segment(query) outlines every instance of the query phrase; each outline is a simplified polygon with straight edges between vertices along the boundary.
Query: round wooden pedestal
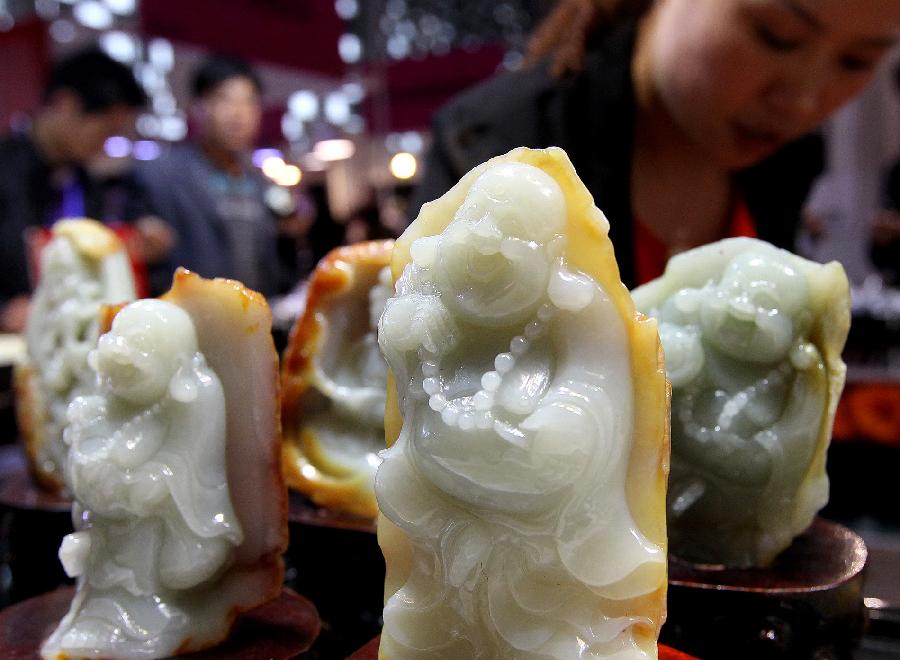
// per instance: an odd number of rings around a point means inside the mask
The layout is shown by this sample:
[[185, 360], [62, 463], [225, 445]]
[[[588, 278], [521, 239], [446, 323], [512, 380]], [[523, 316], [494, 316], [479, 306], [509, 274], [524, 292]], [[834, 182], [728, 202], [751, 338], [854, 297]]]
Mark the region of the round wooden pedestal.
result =
[[[371, 640], [365, 645], [348, 658], [348, 660], [377, 660], [380, 640], [380, 636]], [[659, 660], [698, 660], [692, 656], [686, 654], [663, 645], [658, 645], [658, 656]]]
[[[237, 621], [228, 639], [212, 649], [183, 656], [192, 660], [283, 660], [300, 657], [309, 650], [319, 633], [320, 622], [315, 606], [303, 597], [289, 590], [283, 590], [279, 597], [244, 614]], [[21, 660], [39, 660], [40, 646], [67, 611], [75, 591], [73, 587], [64, 587], [24, 601], [0, 611], [0, 657]]]
[[302, 494], [289, 490], [289, 506], [288, 515], [289, 523], [300, 525], [361, 532], [372, 534], [376, 533], [376, 520], [332, 511], [318, 506]]
[[70, 581], [64, 573], [57, 554], [62, 538], [72, 530], [70, 510], [71, 500], [47, 492], [39, 488], [31, 478], [22, 448], [17, 445], [0, 445], [0, 607], [46, 592]]
[[670, 557], [669, 568], [668, 616], [660, 640], [707, 660], [721, 659], [849, 658], [864, 630], [866, 619], [862, 588], [867, 551], [861, 538], [845, 527], [817, 518], [812, 526], [767, 568], [737, 569], [694, 564]]
[[286, 574], [285, 584], [316, 603], [323, 623], [323, 632], [316, 646], [322, 658], [345, 658], [380, 631], [385, 572], [383, 556], [377, 543], [375, 521], [333, 512], [316, 505], [300, 494], [291, 491], [289, 501], [289, 547], [285, 554]]

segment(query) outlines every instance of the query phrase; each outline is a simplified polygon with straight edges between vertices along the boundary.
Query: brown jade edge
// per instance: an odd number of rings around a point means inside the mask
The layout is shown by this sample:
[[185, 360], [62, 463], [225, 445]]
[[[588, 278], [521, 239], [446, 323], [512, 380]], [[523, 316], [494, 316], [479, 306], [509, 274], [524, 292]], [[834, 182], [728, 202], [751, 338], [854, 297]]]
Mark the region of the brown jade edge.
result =
[[[288, 432], [293, 432], [300, 422], [297, 418], [298, 404], [308, 388], [307, 372], [311, 369], [312, 355], [308, 353], [308, 347], [317, 343], [321, 329], [314, 316], [303, 313], [292, 328], [283, 360], [281, 372], [283, 394], [282, 399], [282, 421]], [[393, 243], [386, 241], [370, 241], [350, 246], [344, 246], [331, 251], [318, 263], [308, 285], [306, 308], [317, 309], [320, 301], [341, 293], [351, 283], [347, 272], [336, 265], [341, 262], [369, 264], [374, 263], [388, 265], [390, 259], [385, 259], [385, 254], [389, 255]]]
[[[327, 302], [360, 285], [357, 267], [381, 269], [389, 264], [394, 241], [376, 240], [335, 248], [320, 260], [307, 282], [304, 309], [293, 325], [282, 359], [281, 372], [282, 399], [281, 404], [283, 473], [291, 493], [298, 492], [327, 509], [335, 511], [337, 515], [328, 515], [324, 510], [317, 515], [304, 504], [298, 511], [299, 502], [291, 498], [289, 515], [291, 522], [374, 532], [373, 519], [377, 512], [372, 502], [359, 490], [363, 487], [356, 474], [347, 475], [335, 474], [321, 463], [314, 436], [304, 425], [303, 417], [309, 404], [310, 389], [316, 380], [315, 356], [326, 339], [319, 319], [320, 309]], [[301, 466], [310, 465], [316, 468], [316, 477], [304, 476]], [[307, 445], [311, 440], [313, 447]]]

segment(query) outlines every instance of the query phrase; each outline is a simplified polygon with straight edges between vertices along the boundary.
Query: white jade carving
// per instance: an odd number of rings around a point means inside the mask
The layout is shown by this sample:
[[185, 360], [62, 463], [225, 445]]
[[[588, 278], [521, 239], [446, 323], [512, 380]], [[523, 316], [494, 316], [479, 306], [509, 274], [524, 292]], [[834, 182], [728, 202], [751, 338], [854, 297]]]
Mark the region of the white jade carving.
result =
[[277, 414], [280, 400], [269, 309], [261, 296], [230, 280], [208, 280], [179, 269], [171, 291], [160, 300], [142, 300], [120, 309], [89, 359], [97, 373], [96, 390], [73, 401], [68, 412], [69, 473], [74, 495], [73, 520], [76, 530], [64, 540], [59, 555], [68, 573], [79, 578], [71, 608], [42, 648], [43, 658], [159, 658], [211, 647], [226, 638], [237, 615], [278, 595], [284, 575], [281, 555], [286, 545], [286, 493], [281, 473]]
[[[376, 494], [382, 514], [378, 535], [388, 563], [381, 655], [386, 658], [548, 658], [655, 657], [665, 583], [665, 543], [661, 528], [665, 401], [665, 385], [658, 373], [647, 392], [657, 401], [655, 451], [642, 467], [655, 485], [634, 499], [628, 481], [636, 452], [636, 397], [645, 377], [635, 375], [632, 351], [651, 349], [648, 364], [657, 365], [655, 328], [645, 344], [633, 343], [635, 318], [611, 260], [605, 217], [594, 208], [561, 150], [518, 150], [474, 170], [442, 199], [423, 208], [422, 215], [397, 244], [410, 255], [407, 262], [395, 250], [396, 296], [387, 302], [378, 338], [395, 380], [404, 425], [376, 475]], [[610, 260], [592, 273], [580, 270], [569, 258], [574, 225], [602, 249], [597, 258]]]
[[130, 302], [136, 296], [130, 267], [124, 248], [113, 232], [94, 220], [61, 220], [54, 227], [52, 239], [42, 252], [40, 281], [33, 297], [26, 330], [28, 361], [17, 373], [17, 392], [19, 396], [19, 420], [33, 472], [43, 486], [55, 491], [63, 489], [67, 449], [62, 438], [68, 404], [74, 398], [91, 387], [94, 375], [87, 365], [87, 354], [95, 347], [98, 336], [99, 312], [104, 303]]
[[840, 356], [849, 326], [849, 286], [839, 264], [818, 265], [755, 239], [729, 239], [675, 256], [662, 277], [634, 291], [637, 307], [659, 320], [668, 376], [672, 384], [672, 468], [669, 487], [668, 518], [672, 553], [691, 560], [741, 567], [767, 565], [805, 529], [828, 498], [825, 455], [845, 370]]
[[243, 535], [230, 500], [225, 471], [225, 402], [221, 383], [199, 351], [191, 317], [175, 304], [146, 299], [125, 307], [115, 318], [112, 330], [100, 338], [98, 347], [90, 359], [101, 380], [98, 394], [79, 397], [70, 405], [66, 440], [70, 445], [69, 474], [76, 503], [74, 513], [77, 531], [65, 538], [59, 557], [70, 576], [79, 578], [78, 591], [70, 612], [44, 647], [44, 656], [52, 659], [59, 650], [74, 655], [126, 657], [163, 657], [174, 653], [203, 615], [202, 600], [195, 597], [227, 564]]

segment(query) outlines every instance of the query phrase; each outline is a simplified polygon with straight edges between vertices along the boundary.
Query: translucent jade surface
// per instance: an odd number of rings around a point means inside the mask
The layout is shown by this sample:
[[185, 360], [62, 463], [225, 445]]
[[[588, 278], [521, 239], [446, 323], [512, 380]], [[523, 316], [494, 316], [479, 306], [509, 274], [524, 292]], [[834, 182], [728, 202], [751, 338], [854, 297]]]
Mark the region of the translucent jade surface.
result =
[[50, 491], [61, 491], [65, 485], [64, 473], [67, 450], [62, 437], [68, 403], [76, 396], [91, 387], [94, 375], [87, 365], [87, 354], [95, 347], [98, 336], [98, 315], [103, 304], [128, 302], [136, 298], [132, 273], [123, 245], [113, 232], [98, 222], [87, 219], [70, 219], [57, 222], [52, 229], [53, 238], [41, 253], [40, 280], [33, 296], [26, 329], [27, 361], [17, 369], [16, 380], [18, 421], [32, 472], [41, 485]]
[[69, 476], [75, 498], [72, 515], [76, 531], [64, 538], [59, 555], [67, 572], [79, 579], [71, 608], [42, 648], [43, 658], [159, 658], [212, 646], [226, 637], [236, 615], [278, 595], [283, 575], [281, 555], [286, 545], [286, 496], [279, 459], [277, 358], [271, 338], [269, 309], [262, 296], [228, 280], [207, 280], [180, 270], [172, 290], [161, 300], [142, 300], [123, 307], [89, 359], [98, 376], [95, 392], [76, 398], [68, 409]]
[[535, 151], [520, 148], [475, 168], [441, 198], [426, 205], [395, 246], [392, 265], [397, 288], [380, 321], [379, 340], [397, 386], [390, 386], [385, 428], [391, 444], [377, 473], [375, 489], [380, 508], [379, 539], [387, 564], [381, 658], [656, 658], [656, 637], [664, 618], [666, 583], [665, 489], [668, 454], [668, 401], [655, 321], [638, 315], [622, 283], [607, 234], [609, 227], [561, 149]]
[[669, 533], [672, 553], [696, 561], [744, 567], [766, 565], [808, 527], [829, 496], [825, 462], [835, 409], [844, 383], [845, 367], [840, 357], [849, 327], [850, 305], [848, 281], [839, 263], [816, 264], [757, 240], [740, 237], [705, 246], [673, 257], [662, 277], [637, 289], [633, 294], [638, 308], [658, 319], [672, 391], [672, 464], [668, 497]]
[[304, 493], [321, 506], [370, 518], [378, 514], [373, 488], [375, 471], [381, 460], [377, 453], [384, 448], [384, 422], [386, 366], [377, 343], [377, 324], [387, 299], [393, 291], [389, 265], [393, 241], [371, 241], [332, 250], [318, 265], [308, 283], [305, 308], [292, 331], [282, 367], [283, 399], [282, 411], [285, 477], [289, 486]]

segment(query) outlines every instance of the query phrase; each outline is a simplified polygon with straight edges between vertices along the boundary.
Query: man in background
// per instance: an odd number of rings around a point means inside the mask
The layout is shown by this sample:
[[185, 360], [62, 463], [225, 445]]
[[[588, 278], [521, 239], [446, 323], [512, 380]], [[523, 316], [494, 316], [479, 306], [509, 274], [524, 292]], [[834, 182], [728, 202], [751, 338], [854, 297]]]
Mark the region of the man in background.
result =
[[58, 63], [51, 72], [45, 89], [41, 106], [36, 110], [29, 130], [9, 135], [0, 141], [0, 292], [0, 332], [20, 332], [24, 329], [31, 287], [24, 235], [29, 227], [46, 227], [62, 217], [102, 217], [102, 195], [99, 187], [85, 170], [85, 164], [101, 153], [107, 137], [131, 132], [137, 111], [146, 101], [145, 94], [134, 78], [129, 68], [113, 60], [99, 50], [92, 49], [77, 53]]
[[[872, 264], [886, 285], [900, 288], [900, 157], [891, 162], [883, 180], [882, 193], [882, 208], [875, 215], [872, 221], [869, 254]], [[900, 66], [894, 66], [893, 77], [895, 90], [900, 92]]]
[[139, 164], [136, 171], [138, 193], [129, 215], [135, 218], [159, 217], [171, 225], [177, 235], [175, 245], [165, 266], [151, 273], [151, 288], [157, 291], [168, 289], [174, 268], [183, 266], [206, 277], [226, 277], [239, 280], [249, 287], [269, 296], [284, 290], [294, 282], [287, 282], [277, 256], [277, 217], [266, 201], [270, 185], [252, 165], [250, 155], [260, 130], [262, 114], [261, 85], [256, 73], [243, 61], [225, 56], [213, 56], [202, 64], [194, 74], [192, 89], [194, 104], [192, 111], [196, 132], [194, 140], [176, 146], [158, 160]]

